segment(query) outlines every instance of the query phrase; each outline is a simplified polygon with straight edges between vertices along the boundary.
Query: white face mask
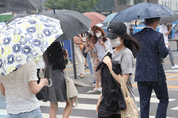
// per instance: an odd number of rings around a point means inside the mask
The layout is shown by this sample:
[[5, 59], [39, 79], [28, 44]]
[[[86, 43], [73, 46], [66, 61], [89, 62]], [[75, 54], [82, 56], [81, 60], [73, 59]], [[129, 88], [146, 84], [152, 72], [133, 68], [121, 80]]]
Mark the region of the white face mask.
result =
[[101, 33], [96, 33], [97, 34], [95, 34], [97, 38], [98, 36], [98, 39], [101, 35]]
[[115, 39], [110, 39], [111, 48], [112, 47], [117, 47], [121, 45], [123, 43], [119, 40], [121, 39], [119, 38]]

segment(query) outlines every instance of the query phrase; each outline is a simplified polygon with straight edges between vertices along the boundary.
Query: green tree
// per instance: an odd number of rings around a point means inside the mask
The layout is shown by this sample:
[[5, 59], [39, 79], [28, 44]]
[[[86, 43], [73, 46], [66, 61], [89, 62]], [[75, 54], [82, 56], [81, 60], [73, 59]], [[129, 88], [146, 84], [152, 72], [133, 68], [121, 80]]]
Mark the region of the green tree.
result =
[[74, 10], [82, 13], [84, 12], [88, 12], [92, 11], [92, 10], [95, 6], [95, 4], [99, 1], [101, 0], [47, 0], [46, 4], [44, 5], [47, 7], [53, 9], [51, 8], [59, 9], [63, 9]]

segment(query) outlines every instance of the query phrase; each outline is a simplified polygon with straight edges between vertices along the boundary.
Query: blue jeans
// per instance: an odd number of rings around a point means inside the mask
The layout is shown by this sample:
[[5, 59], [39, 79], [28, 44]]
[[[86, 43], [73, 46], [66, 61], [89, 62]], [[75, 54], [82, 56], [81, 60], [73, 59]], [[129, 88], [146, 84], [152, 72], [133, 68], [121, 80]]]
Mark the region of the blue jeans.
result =
[[87, 63], [91, 74], [93, 79], [93, 83], [95, 81], [95, 77], [94, 79], [93, 74], [92, 64], [91, 64], [89, 52], [87, 54]]
[[10, 114], [8, 113], [6, 117], [7, 118], [43, 118], [43, 116], [42, 116], [40, 108], [38, 108], [30, 112], [26, 112], [18, 114]]
[[168, 94], [167, 85], [166, 81], [162, 81], [158, 82], [137, 82], [140, 98], [140, 113], [141, 117], [139, 118], [149, 118], [149, 113], [150, 101], [152, 90], [154, 90], [156, 95], [159, 100], [158, 109], [157, 107], [156, 117], [154, 118], [166, 118], [168, 104], [169, 102], [169, 98]]

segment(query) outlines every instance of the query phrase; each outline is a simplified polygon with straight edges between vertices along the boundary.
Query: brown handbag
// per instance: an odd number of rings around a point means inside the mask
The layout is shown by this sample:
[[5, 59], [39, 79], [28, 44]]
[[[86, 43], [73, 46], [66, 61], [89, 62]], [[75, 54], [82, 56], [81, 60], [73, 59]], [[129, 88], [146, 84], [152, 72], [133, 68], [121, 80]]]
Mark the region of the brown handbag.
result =
[[126, 103], [126, 108], [123, 110], [121, 110], [121, 118], [138, 118], [138, 110], [133, 99], [133, 98], [130, 97], [128, 90], [123, 77], [121, 76], [120, 75], [121, 88], [123, 92], [125, 101]]

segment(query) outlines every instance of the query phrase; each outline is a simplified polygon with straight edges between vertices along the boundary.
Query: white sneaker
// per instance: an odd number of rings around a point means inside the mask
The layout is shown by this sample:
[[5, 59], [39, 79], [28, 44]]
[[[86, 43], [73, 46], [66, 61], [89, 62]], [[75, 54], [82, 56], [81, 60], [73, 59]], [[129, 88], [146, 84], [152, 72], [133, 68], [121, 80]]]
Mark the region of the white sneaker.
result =
[[178, 67], [178, 65], [176, 64], [170, 68], [175, 69], [177, 69]]
[[97, 90], [95, 91], [102, 92], [102, 88], [100, 87], [94, 90]]

